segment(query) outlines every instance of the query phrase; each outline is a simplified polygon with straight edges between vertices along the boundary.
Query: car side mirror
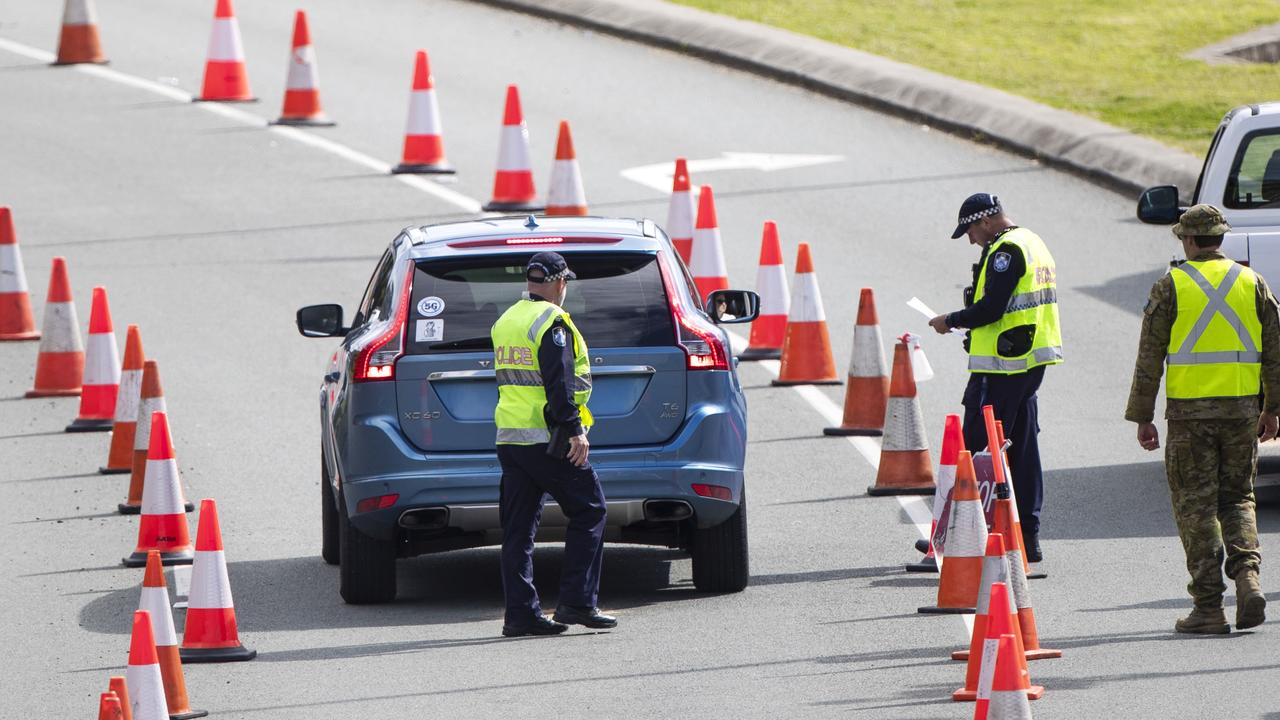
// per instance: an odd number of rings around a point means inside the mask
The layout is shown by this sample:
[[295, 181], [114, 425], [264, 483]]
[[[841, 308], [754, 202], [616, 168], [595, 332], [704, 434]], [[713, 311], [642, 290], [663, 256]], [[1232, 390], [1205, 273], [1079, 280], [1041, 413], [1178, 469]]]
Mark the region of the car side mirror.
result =
[[756, 319], [759, 314], [759, 296], [755, 292], [740, 290], [716, 290], [709, 294], [706, 305], [708, 313], [714, 322], [718, 324], [734, 324], [750, 322]]
[[1137, 206], [1137, 216], [1140, 221], [1147, 224], [1168, 225], [1175, 224], [1185, 209], [1179, 205], [1179, 192], [1177, 187], [1172, 185], [1150, 187], [1141, 193]]
[[343, 310], [340, 304], [322, 304], [304, 307], [298, 310], [296, 316], [296, 322], [299, 332], [306, 337], [341, 337], [346, 335], [351, 329], [343, 326]]

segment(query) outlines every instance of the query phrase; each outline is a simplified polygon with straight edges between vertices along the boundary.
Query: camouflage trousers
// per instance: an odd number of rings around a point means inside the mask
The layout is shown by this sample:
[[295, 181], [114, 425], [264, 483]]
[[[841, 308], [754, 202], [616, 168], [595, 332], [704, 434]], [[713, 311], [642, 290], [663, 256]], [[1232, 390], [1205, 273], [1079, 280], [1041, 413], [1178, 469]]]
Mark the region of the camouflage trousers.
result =
[[1191, 578], [1188, 589], [1198, 607], [1219, 607], [1226, 588], [1222, 575], [1225, 554], [1226, 576], [1233, 579], [1243, 569], [1258, 570], [1260, 563], [1253, 486], [1256, 470], [1257, 451], [1256, 420], [1246, 419], [1216, 420], [1169, 420], [1165, 457], [1166, 469], [1175, 518]]

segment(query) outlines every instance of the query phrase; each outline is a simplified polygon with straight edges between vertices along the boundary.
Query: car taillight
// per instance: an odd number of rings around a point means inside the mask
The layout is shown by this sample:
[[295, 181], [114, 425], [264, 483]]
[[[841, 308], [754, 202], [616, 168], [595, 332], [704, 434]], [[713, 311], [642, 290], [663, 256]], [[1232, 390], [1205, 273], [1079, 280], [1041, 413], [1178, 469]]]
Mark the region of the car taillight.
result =
[[690, 486], [696, 494], [703, 497], [708, 497], [720, 500], [731, 501], [733, 496], [731, 489], [723, 486], [708, 484], [699, 484], [695, 483]]
[[446, 243], [451, 248], [474, 248], [531, 245], [588, 244], [615, 244], [621, 242], [622, 238], [618, 237], [577, 237], [539, 236], [457, 241]]
[[686, 308], [682, 298], [676, 288], [663, 253], [659, 251], [659, 267], [668, 299], [670, 303], [676, 332], [677, 342], [687, 354], [687, 370], [729, 370], [728, 352], [713, 324]]
[[386, 329], [367, 343], [359, 352], [355, 360], [353, 378], [354, 382], [377, 381], [394, 379], [394, 368], [396, 360], [403, 353], [405, 329], [407, 325], [408, 310], [412, 279], [415, 267], [411, 262], [404, 279], [398, 304], [394, 316]]
[[399, 497], [398, 493], [384, 495], [365, 498], [359, 501], [356, 506], [356, 513], [363, 513], [381, 509], [385, 509], [394, 505]]

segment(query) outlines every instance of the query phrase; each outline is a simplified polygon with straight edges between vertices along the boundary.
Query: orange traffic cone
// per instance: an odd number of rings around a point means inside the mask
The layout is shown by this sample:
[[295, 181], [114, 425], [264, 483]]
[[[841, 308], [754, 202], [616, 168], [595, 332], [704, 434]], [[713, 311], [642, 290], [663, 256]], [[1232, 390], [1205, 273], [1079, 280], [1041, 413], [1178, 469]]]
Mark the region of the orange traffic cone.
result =
[[108, 691], [100, 695], [99, 714], [99, 720], [124, 720], [123, 708], [119, 698], [114, 692]]
[[78, 328], [78, 319], [70, 288], [65, 259], [60, 256], [52, 259], [52, 268], [43, 319], [43, 334], [40, 345], [33, 389], [25, 393], [28, 398], [55, 396], [78, 396], [81, 392], [81, 380], [84, 369], [84, 353]]
[[249, 86], [240, 33], [231, 0], [217, 0], [201, 94], [195, 101], [244, 102], [255, 101]]
[[[1010, 472], [1007, 456], [1004, 450], [1006, 443], [1003, 433], [1002, 422], [994, 419], [994, 407], [986, 404], [983, 408], [984, 421], [988, 437], [988, 450], [992, 455], [992, 465], [998, 495], [1002, 486], [1011, 499], [1012, 515], [1012, 539], [1007, 542], [1007, 547], [1016, 547], [1024, 572], [1029, 579], [1039, 579], [1046, 578], [1047, 574], [1043, 572], [1031, 573], [1027, 558], [1016, 500], [1016, 496]], [[992, 451], [992, 447], [999, 448], [999, 452]]]
[[744, 361], [781, 358], [781, 350], [785, 337], [787, 319], [790, 309], [790, 296], [776, 223], [765, 220], [758, 268], [756, 290], [760, 298], [759, 316], [752, 323], [748, 346], [738, 357]]
[[65, 4], [56, 61], [52, 65], [64, 65], [88, 63], [101, 64], [108, 62], [101, 49], [93, 0], [66, 0]]
[[296, 13], [282, 114], [273, 124], [299, 126], [332, 126], [336, 124], [323, 113], [319, 95], [317, 63], [309, 32], [305, 11], [299, 9]]
[[690, 253], [689, 269], [694, 280], [700, 301], [704, 303], [711, 292], [729, 288], [726, 266], [712, 188], [704, 185], [699, 189], [698, 210]]
[[207, 716], [208, 712], [204, 710], [191, 710], [189, 704], [178, 644], [160, 553], [156, 549], [147, 552], [146, 567], [138, 610], [146, 610], [150, 616], [157, 655], [170, 720], [182, 720]]
[[693, 240], [696, 209], [691, 189], [691, 182], [686, 160], [683, 156], [675, 159], [675, 168], [673, 176], [673, 188], [669, 203], [666, 230], [677, 252], [686, 265], [690, 263]]
[[[1014, 651], [1010, 657], [1025, 673], [1027, 667], [1020, 638], [1011, 612], [1010, 591], [1004, 583], [993, 583], [988, 592], [990, 602], [985, 635], [979, 651], [970, 654], [966, 674], [965, 686], [953, 692], [952, 698], [955, 702], [977, 700], [978, 688], [983, 682], [982, 677], [990, 677], [996, 644], [1002, 635], [1012, 635]], [[1043, 696], [1044, 688], [1039, 686], [1030, 686], [1028, 673], [1026, 687], [1030, 699], [1038, 699]]]
[[184, 506], [185, 500], [165, 412], [153, 412], [150, 417], [149, 446], [147, 458], [137, 546], [133, 554], [123, 559], [123, 564], [128, 567], [140, 567], [146, 564], [148, 550], [158, 550], [165, 565], [190, 564], [194, 558]]
[[529, 135], [522, 113], [517, 85], [509, 85], [507, 89], [499, 154], [492, 199], [482, 209], [486, 211], [501, 212], [542, 210], [543, 206], [537, 203], [529, 150]]
[[136, 610], [133, 615], [132, 634], [126, 674], [133, 720], [164, 720], [168, 717], [162, 677], [152, 630], [152, 623], [147, 610]]
[[[1007, 546], [1005, 551], [1010, 571], [1010, 580], [1020, 633], [1025, 646], [1027, 660], [1049, 659], [1062, 657], [1062, 650], [1040, 648], [1038, 636], [1038, 629], [1024, 567], [1023, 553], [1016, 542]], [[997, 485], [996, 489], [997, 495], [995, 502], [993, 532], [1002, 532], [1006, 538], [1016, 534], [1013, 523], [1012, 501], [1007, 492], [1007, 486]]]
[[128, 325], [124, 361], [120, 371], [119, 389], [116, 400], [110, 448], [106, 465], [99, 468], [100, 474], [118, 474], [131, 472], [137, 419], [142, 381], [144, 358], [138, 325]]
[[785, 332], [778, 377], [771, 382], [776, 386], [815, 384], [820, 385], [839, 384], [832, 353], [824, 309], [809, 245], [802, 242], [799, 246], [791, 297], [789, 314]]
[[439, 108], [427, 54], [424, 50], [416, 51], [407, 124], [401, 162], [391, 171], [396, 174], [452, 174], [456, 171], [446, 158], [443, 143], [443, 134]]
[[[157, 362], [151, 359], [143, 362], [143, 373], [135, 426], [131, 465], [131, 475], [127, 501], [118, 505], [118, 512], [122, 514], [136, 514], [140, 512], [143, 500], [145, 475], [150, 444], [151, 416], [156, 412], [167, 412]], [[194, 508], [190, 503], [186, 503], [186, 511], [190, 511]]]
[[920, 613], [973, 613], [976, 607], [987, 537], [986, 522], [971, 456], [967, 449], [958, 452], [957, 469], [945, 539], [941, 549], [944, 555], [939, 583], [936, 606], [919, 608]]
[[935, 545], [935, 539], [938, 535], [938, 528], [944, 517], [954, 483], [959, 450], [963, 447], [963, 436], [960, 415], [950, 414], [945, 417], [943, 440], [942, 444], [932, 511], [931, 532], [926, 544], [926, 554], [920, 563], [906, 564], [905, 569], [909, 572], [937, 572], [939, 549]]
[[123, 720], [132, 720], [132, 709], [129, 696], [126, 677], [122, 676], [112, 676], [109, 681], [109, 692], [113, 693], [119, 698], [122, 708], [122, 712]]
[[[1000, 583], [1008, 589], [1007, 605], [1012, 613], [1014, 606], [1013, 592], [1007, 557], [1005, 551], [1004, 536], [999, 533], [993, 532], [988, 534], [972, 634], [969, 648], [951, 652], [951, 660], [967, 660], [973, 652], [981, 652], [982, 641], [985, 639], [990, 609], [990, 591], [993, 583]], [[1011, 614], [1010, 622], [1014, 622]]]
[[24, 268], [10, 209], [6, 207], [0, 207], [0, 341], [17, 341], [38, 339], [42, 336], [35, 326]]
[[197, 535], [196, 555], [193, 569], [183, 641], [180, 652], [184, 663], [246, 661], [256, 657], [256, 650], [247, 649], [239, 642], [236, 617], [227, 571], [216, 505], [213, 499], [203, 499], [201, 505]]
[[824, 428], [824, 434], [831, 436], [881, 436], [883, 432], [890, 385], [884, 354], [882, 338], [872, 288], [861, 288], [857, 318], [854, 330], [852, 353], [848, 371], [843, 417], [841, 426]]
[[566, 121], [560, 121], [556, 153], [548, 189], [547, 204], [545, 214], [549, 216], [587, 216], [588, 212], [580, 169], [575, 153], [569, 126]]
[[999, 639], [993, 661], [994, 667], [993, 677], [989, 676], [990, 687], [979, 688], [979, 702], [983, 702], [986, 707], [977, 709], [975, 717], [981, 720], [1032, 720], [1029, 699], [1036, 699], [1030, 695], [1029, 675], [1025, 668], [1020, 667], [1015, 659], [1016, 639], [1013, 635], [1003, 634]]
[[65, 428], [66, 432], [108, 431], [112, 429], [115, 408], [121, 376], [120, 361], [105, 288], [93, 287], [87, 350], [83, 374], [80, 406], [78, 415], [74, 421]]
[[910, 346], [903, 341], [895, 345], [893, 371], [886, 412], [885, 431], [875, 485], [867, 489], [872, 496], [911, 494], [927, 495], [935, 492], [932, 466], [910, 358]]

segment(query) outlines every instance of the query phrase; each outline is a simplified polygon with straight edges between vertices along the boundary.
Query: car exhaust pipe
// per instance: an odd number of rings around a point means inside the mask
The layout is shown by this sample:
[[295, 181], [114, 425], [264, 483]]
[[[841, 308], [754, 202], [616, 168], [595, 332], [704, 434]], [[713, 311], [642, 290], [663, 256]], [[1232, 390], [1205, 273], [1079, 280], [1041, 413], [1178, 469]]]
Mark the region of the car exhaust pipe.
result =
[[445, 507], [409, 509], [400, 515], [398, 522], [399, 526], [408, 530], [443, 530], [448, 526], [449, 514], [449, 509]]
[[693, 510], [688, 502], [681, 500], [646, 500], [643, 509], [645, 519], [649, 521], [667, 522], [684, 520], [693, 516]]

